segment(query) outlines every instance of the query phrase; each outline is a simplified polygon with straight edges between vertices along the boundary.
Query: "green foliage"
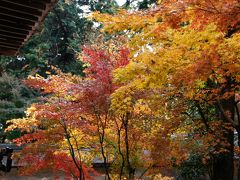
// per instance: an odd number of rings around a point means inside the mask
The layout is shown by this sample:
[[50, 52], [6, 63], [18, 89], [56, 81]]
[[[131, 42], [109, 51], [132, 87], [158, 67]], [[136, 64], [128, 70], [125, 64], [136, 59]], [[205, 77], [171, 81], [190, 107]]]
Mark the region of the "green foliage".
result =
[[33, 91], [32, 91], [25, 86], [19, 79], [6, 73], [3, 73], [0, 77], [0, 122], [3, 126], [3, 129], [0, 134], [1, 142], [2, 140], [2, 143], [8, 134], [4, 133], [3, 130], [7, 127], [6, 122], [7, 120], [16, 118], [20, 118], [24, 116], [24, 111], [26, 106], [27, 106], [32, 102], [34, 95]]
[[97, 29], [93, 27], [93, 22], [86, 18], [91, 11], [97, 11], [110, 13], [114, 13], [117, 6], [116, 1], [109, 0], [105, 1], [85, 0], [87, 1], [69, 0], [67, 1], [63, 0], [59, 0], [57, 4], [51, 12], [47, 16], [42, 25], [20, 50], [20, 55], [16, 57], [1, 57], [0, 61], [1, 63], [0, 72], [4, 70], [9, 73], [25, 78], [29, 75], [33, 75], [37, 73], [46, 77], [48, 72], [55, 73], [50, 66], [55, 66], [59, 68], [64, 72], [69, 72], [73, 74], [78, 74], [83, 75], [83, 64], [78, 59], [78, 55], [81, 51], [81, 47], [83, 44], [87, 44], [96, 38]]
[[204, 180], [206, 179], [207, 171], [207, 166], [202, 163], [202, 157], [196, 154], [193, 154], [177, 168], [177, 172], [178, 176], [177, 179], [180, 180]]
[[88, 2], [84, 1], [81, 3], [80, 1], [79, 4], [85, 5], [83, 4], [88, 5], [90, 6], [90, 10], [93, 11], [98, 11], [102, 13], [106, 13], [113, 14], [118, 6], [116, 1], [114, 0], [103, 0], [105, 1], [99, 0], [89, 0]]
[[88, 42], [92, 38], [92, 34], [94, 34], [93, 23], [85, 17], [86, 13], [84, 12], [84, 8], [82, 3], [78, 1], [72, 0], [69, 1], [59, 0], [58, 3], [52, 11], [48, 15], [41, 26], [29, 40], [20, 50], [20, 56], [6, 59], [7, 58], [3, 58], [6, 62], [3, 68], [7, 71], [22, 77], [27, 77], [29, 74], [32, 75], [37, 73], [46, 76], [46, 71], [51, 71], [51, 66], [56, 66], [64, 72], [70, 72], [74, 74], [82, 74], [83, 67], [81, 62], [77, 58], [79, 52], [81, 52], [81, 45]]
[[143, 0], [143, 1], [138, 3], [138, 8], [141, 9], [148, 9], [150, 7], [152, 7], [150, 6], [157, 3], [157, 0]]
[[87, 41], [88, 36], [91, 32], [92, 22], [86, 19], [83, 15], [83, 11], [78, 5], [78, 1], [69, 1], [67, 4], [64, 0], [60, 0], [56, 6], [48, 16], [45, 20], [43, 26], [39, 30], [28, 42], [21, 50], [22, 56], [25, 63], [28, 66], [22, 70], [27, 71], [33, 74], [37, 72], [42, 75], [45, 75], [45, 72], [50, 70], [50, 65], [56, 66], [61, 69], [65, 72], [70, 72], [74, 74], [82, 74], [82, 63], [78, 61], [76, 57], [78, 52], [80, 52], [80, 47], [83, 43]]
[[10, 140], [11, 140], [21, 137], [22, 134], [20, 130], [11, 130], [13, 131], [9, 131], [7, 134], [6, 138]]

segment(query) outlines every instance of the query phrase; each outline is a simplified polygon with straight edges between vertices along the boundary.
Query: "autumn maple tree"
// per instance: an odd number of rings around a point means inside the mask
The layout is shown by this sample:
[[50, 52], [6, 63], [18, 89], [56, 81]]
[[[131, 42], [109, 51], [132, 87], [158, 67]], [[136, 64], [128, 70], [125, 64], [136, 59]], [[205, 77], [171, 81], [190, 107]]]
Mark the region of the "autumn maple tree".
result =
[[[136, 178], [136, 170], [144, 169], [139, 179], [148, 173], [156, 174], [164, 168], [170, 168], [179, 167], [194, 154], [199, 155], [203, 164], [212, 172], [208, 174], [212, 180], [229, 180], [233, 179], [234, 169], [233, 163], [235, 154], [239, 153], [239, 144], [234, 146], [234, 131], [240, 136], [239, 90], [240, 76], [240, 36], [239, 32], [240, 24], [240, 2], [236, 0], [211, 1], [199, 0], [166, 1], [162, 0], [153, 8], [142, 11], [135, 11], [119, 10], [115, 15], [95, 13], [91, 17], [103, 24], [103, 30], [109, 38], [97, 40], [95, 45], [84, 47], [80, 58], [85, 64], [85, 77], [74, 76], [60, 72], [47, 78], [37, 76], [29, 78], [26, 82], [29, 86], [40, 90], [45, 95], [41, 102], [30, 106], [26, 119], [12, 120], [9, 129], [21, 129], [25, 134], [15, 142], [27, 144], [20, 156], [24, 163], [34, 159], [34, 165], [28, 166], [22, 170], [30, 173], [47, 167], [63, 171], [72, 177], [83, 179], [91, 178], [89, 173], [93, 172], [91, 165], [92, 159], [100, 154], [103, 161], [106, 178], [111, 179]], [[60, 157], [70, 163], [62, 163], [58, 161]]]
[[[21, 144], [27, 144], [27, 145], [18, 156], [19, 160], [19, 163], [25, 165], [21, 170], [22, 174], [30, 174], [43, 169], [51, 169], [56, 170], [56, 176], [59, 170], [65, 172], [67, 178], [71, 179], [71, 177], [82, 179], [90, 178], [88, 171], [89, 172], [95, 172], [87, 165], [88, 161], [83, 161], [85, 155], [80, 148], [91, 146], [91, 137], [87, 136], [83, 131], [91, 131], [92, 127], [81, 118], [80, 114], [75, 113], [76, 109], [78, 106], [71, 102], [65, 100], [66, 96], [67, 86], [73, 78], [66, 75], [64, 79], [57, 76], [51, 78], [45, 81], [43, 78], [39, 77], [29, 79], [27, 83], [35, 87], [39, 86], [40, 87], [45, 88], [44, 93], [52, 94], [43, 99], [43, 103], [33, 104], [30, 107], [27, 112], [27, 117], [24, 119], [17, 119], [10, 121], [10, 125], [8, 130], [18, 128], [25, 134], [23, 136], [15, 140], [16, 143]], [[61, 83], [66, 80], [67, 82], [65, 88], [57, 88], [57, 83]], [[51, 88], [47, 88], [49, 84], [51, 84]], [[71, 109], [67, 108], [71, 106]], [[82, 129], [79, 128], [81, 125]]]
[[[112, 73], [114, 69], [123, 67], [129, 63], [128, 57], [129, 53], [128, 48], [120, 48], [111, 52], [94, 46], [90, 47], [83, 47], [83, 52], [80, 58], [84, 61], [86, 65], [85, 72], [86, 76], [84, 78], [63, 73], [59, 71], [57, 75], [52, 75], [47, 78], [44, 78], [38, 75], [29, 78], [25, 83], [30, 87], [41, 90], [44, 95], [40, 103], [34, 104], [29, 108], [25, 119], [15, 119], [9, 122], [11, 124], [7, 130], [11, 130], [17, 128], [26, 134], [14, 141], [20, 144], [27, 144], [23, 151], [19, 156], [21, 162], [26, 162], [34, 160], [35, 163], [26, 165], [22, 170], [23, 173], [31, 173], [36, 172], [42, 169], [50, 168], [66, 172], [66, 174], [81, 179], [90, 179], [89, 172], [94, 172], [90, 165], [94, 157], [100, 156], [103, 160], [106, 177], [110, 180], [109, 159], [115, 168], [116, 176], [122, 177], [126, 174], [125, 170], [133, 175], [135, 170], [132, 166], [131, 158], [138, 156], [135, 154], [130, 154], [130, 148], [133, 152], [130, 142], [136, 145], [138, 138], [136, 130], [133, 130], [128, 120], [130, 113], [118, 114], [114, 114], [111, 108], [111, 95], [117, 87], [112, 81]], [[66, 161], [70, 161], [69, 167], [60, 162], [63, 157], [68, 158]], [[56, 162], [52, 161], [55, 156]], [[39, 165], [40, 161], [42, 165]]]
[[[235, 119], [234, 112], [239, 117], [238, 101], [235, 97], [239, 90], [239, 36], [239, 1], [234, 0], [218, 1], [208, 1], [202, 0], [192, 1], [186, 0], [182, 1], [160, 1], [158, 6], [147, 11], [129, 12], [122, 10], [114, 16], [95, 13], [92, 17], [103, 23], [105, 32], [116, 34], [123, 31], [130, 38], [127, 45], [131, 51], [130, 62], [126, 67], [116, 70], [114, 76], [115, 82], [122, 86], [113, 93], [112, 97], [120, 102], [126, 100], [129, 104], [128, 110], [137, 100], [132, 101], [136, 94], [143, 93], [138, 99], [144, 99], [159, 121], [159, 129], [155, 135], [155, 144], [151, 152], [157, 164], [162, 164], [164, 159], [168, 157], [167, 165], [178, 164], [187, 158], [192, 151], [202, 154], [204, 162], [212, 166], [212, 179], [233, 179], [233, 132], [234, 128], [239, 134], [239, 118]], [[122, 105], [117, 103], [113, 106], [118, 109], [122, 109]], [[178, 138], [188, 134], [188, 138]], [[127, 94], [127, 98], [121, 94]]]

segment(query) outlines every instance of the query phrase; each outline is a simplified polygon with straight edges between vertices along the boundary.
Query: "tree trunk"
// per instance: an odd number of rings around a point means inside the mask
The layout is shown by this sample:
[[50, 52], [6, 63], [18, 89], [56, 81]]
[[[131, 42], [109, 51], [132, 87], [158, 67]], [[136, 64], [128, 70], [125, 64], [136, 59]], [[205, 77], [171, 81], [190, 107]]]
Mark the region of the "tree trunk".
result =
[[[233, 180], [234, 168], [234, 134], [233, 130], [228, 130], [225, 134], [225, 138], [226, 138], [229, 144], [229, 146], [225, 148], [229, 151], [223, 154], [220, 154], [220, 156], [216, 156], [214, 159], [213, 166], [213, 180]], [[230, 119], [234, 120], [234, 97], [232, 97], [227, 100], [221, 100], [218, 106], [222, 106], [218, 109], [220, 109], [219, 114], [219, 119], [222, 120], [227, 123], [229, 118], [232, 118]], [[226, 116], [228, 116], [228, 118], [227, 118]]]
[[122, 160], [120, 170], [119, 179], [121, 180], [123, 175], [124, 165], [125, 167], [125, 162], [124, 155], [121, 149], [121, 129], [119, 129], [117, 130], [118, 134], [118, 150]]
[[[236, 129], [237, 133], [238, 141], [238, 147], [240, 147], [240, 106], [239, 99], [235, 99], [235, 117], [238, 125]], [[237, 177], [236, 180], [240, 180], [240, 164], [239, 155], [236, 156], [238, 156], [235, 164], [235, 168], [236, 172], [233, 174]]]
[[[219, 157], [215, 158], [213, 165], [213, 179], [211, 180], [233, 180], [234, 167], [233, 162], [233, 151], [230, 151], [230, 152], [223, 154], [221, 154], [221, 157]], [[231, 136], [229, 133], [229, 137]]]
[[133, 180], [135, 175], [135, 168], [133, 168], [131, 163], [130, 160], [130, 154], [129, 139], [128, 134], [129, 128], [128, 130], [129, 120], [129, 113], [126, 113], [124, 124], [125, 136], [125, 140], [126, 156], [127, 168], [128, 172], [129, 180]]

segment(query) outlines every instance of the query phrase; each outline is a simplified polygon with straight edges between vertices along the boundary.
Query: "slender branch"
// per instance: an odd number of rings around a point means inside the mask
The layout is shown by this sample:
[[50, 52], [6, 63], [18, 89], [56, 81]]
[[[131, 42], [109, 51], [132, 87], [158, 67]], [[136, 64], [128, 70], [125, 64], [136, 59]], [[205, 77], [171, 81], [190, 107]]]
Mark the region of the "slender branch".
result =
[[151, 165], [146, 168], [142, 173], [139, 178], [140, 179], [142, 179], [145, 174], [149, 169], [153, 167], [152, 163]]
[[[79, 147], [79, 146], [76, 136], [72, 134], [71, 130], [70, 132], [72, 138], [73, 137], [77, 151], [78, 155], [81, 168], [82, 170], [82, 164], [81, 151]], [[83, 172], [82, 175], [82, 179], [85, 179], [84, 174]]]
[[99, 114], [94, 105], [92, 106], [93, 108], [94, 114], [96, 118], [97, 124], [97, 129], [98, 135], [101, 151], [102, 156], [104, 161], [104, 166], [106, 175], [108, 179], [108, 180], [112, 179], [110, 177], [108, 166], [107, 163], [107, 158], [105, 154], [104, 145], [105, 131], [105, 127], [100, 115]]
[[212, 1], [213, 0], [209, 0], [209, 1], [213, 8], [214, 9], [219, 13], [221, 13], [216, 7]]
[[129, 120], [129, 112], [127, 112], [124, 118], [124, 124], [125, 136], [125, 140], [126, 156], [127, 166], [129, 173], [128, 171], [129, 175], [129, 179], [134, 179], [135, 170], [132, 166], [131, 162], [130, 161], [130, 154], [129, 139], [128, 134], [129, 128], [128, 130]]
[[117, 119], [115, 119], [115, 123], [117, 128], [117, 132], [118, 138], [117, 137], [118, 141], [118, 150], [120, 155], [122, 159], [122, 161], [120, 169], [120, 180], [122, 179], [123, 172], [125, 164], [125, 160], [124, 155], [121, 148], [121, 131], [123, 127], [123, 123], [122, 122], [120, 127], [117, 121]]
[[205, 116], [205, 114], [204, 114], [202, 109], [199, 103], [195, 102], [196, 104], [196, 106], [200, 115], [205, 126], [207, 131], [209, 131], [210, 127], [209, 127], [207, 118]]
[[81, 163], [80, 165], [77, 163], [74, 151], [73, 145], [71, 143], [70, 139], [70, 135], [67, 129], [66, 123], [65, 122], [63, 118], [62, 120], [62, 124], [60, 121], [60, 123], [63, 127], [65, 135], [65, 137], [67, 141], [70, 154], [74, 163], [78, 170], [80, 174], [80, 180], [84, 180], [84, 176], [82, 176], [82, 172], [83, 174]]

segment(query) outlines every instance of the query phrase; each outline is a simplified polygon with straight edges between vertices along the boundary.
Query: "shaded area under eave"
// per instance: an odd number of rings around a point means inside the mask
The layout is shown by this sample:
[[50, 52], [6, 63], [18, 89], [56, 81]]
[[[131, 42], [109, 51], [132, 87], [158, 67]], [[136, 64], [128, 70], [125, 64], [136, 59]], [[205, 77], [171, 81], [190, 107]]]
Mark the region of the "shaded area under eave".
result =
[[17, 54], [20, 48], [31, 36], [43, 20], [50, 10], [51, 10], [58, 0], [0, 0], [0, 55], [12, 56]]

